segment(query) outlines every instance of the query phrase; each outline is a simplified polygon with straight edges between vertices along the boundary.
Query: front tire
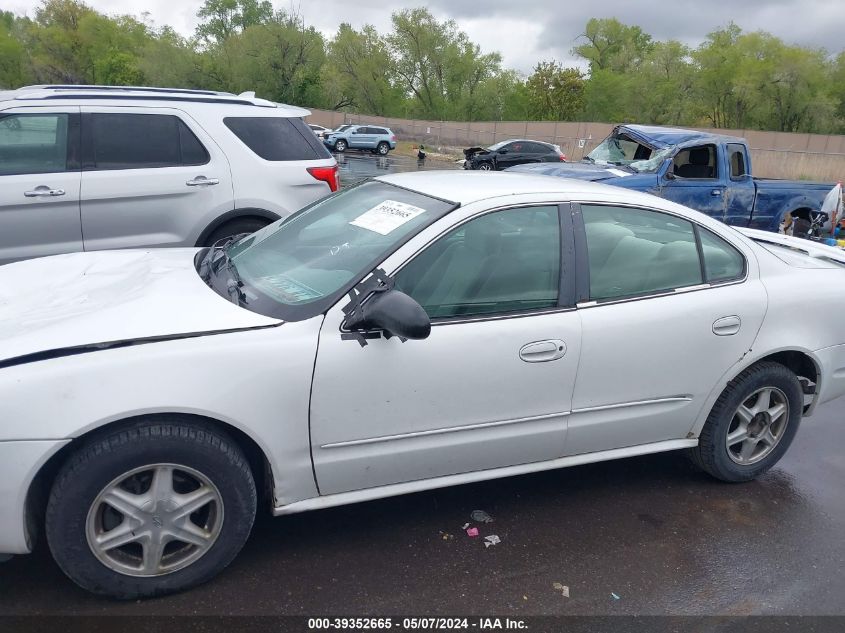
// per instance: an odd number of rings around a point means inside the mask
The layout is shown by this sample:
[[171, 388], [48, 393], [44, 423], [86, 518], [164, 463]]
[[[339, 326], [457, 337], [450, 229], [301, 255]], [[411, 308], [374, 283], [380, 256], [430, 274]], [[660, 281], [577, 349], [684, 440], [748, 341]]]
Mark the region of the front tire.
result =
[[478, 170], [487, 171], [492, 171], [493, 167], [491, 163], [487, 162], [482, 162], [478, 164], [477, 168]]
[[767, 471], [777, 463], [789, 447], [798, 429], [803, 413], [803, 391], [796, 375], [784, 366], [773, 362], [764, 362], [749, 368], [728, 384], [716, 402], [701, 432], [698, 446], [688, 451], [692, 461], [703, 470], [718, 479], [728, 482], [742, 482], [754, 479]]
[[46, 515], [46, 532], [49, 546], [58, 565], [76, 584], [93, 593], [121, 599], [136, 599], [177, 592], [205, 582], [222, 571], [242, 548], [252, 528], [256, 510], [256, 488], [248, 462], [236, 444], [226, 434], [173, 418], [160, 422], [142, 422], [86, 442], [62, 466], [51, 489]]
[[348, 146], [346, 141], [341, 139], [342, 140], [337, 140], [334, 146], [334, 150], [339, 153], [341, 153], [345, 152]]

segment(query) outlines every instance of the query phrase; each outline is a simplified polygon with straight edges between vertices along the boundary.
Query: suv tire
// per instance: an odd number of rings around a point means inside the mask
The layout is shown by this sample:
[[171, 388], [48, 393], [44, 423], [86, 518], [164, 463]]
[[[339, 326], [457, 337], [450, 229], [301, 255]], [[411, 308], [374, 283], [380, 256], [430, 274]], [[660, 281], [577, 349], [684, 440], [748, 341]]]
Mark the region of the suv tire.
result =
[[243, 234], [251, 234], [263, 228], [272, 222], [261, 218], [249, 217], [251, 218], [239, 218], [225, 222], [220, 226], [213, 230], [204, 241], [203, 246], [212, 246], [223, 239]]
[[390, 151], [390, 147], [387, 142], [381, 141], [377, 146], [376, 150], [378, 154], [382, 156], [386, 156]]
[[226, 434], [174, 417], [164, 421], [143, 421], [83, 443], [61, 468], [52, 487], [46, 511], [46, 532], [49, 546], [58, 565], [76, 584], [94, 593], [122, 599], [136, 599], [180, 591], [209, 580], [225, 568], [240, 551], [250, 533], [256, 512], [256, 489], [250, 467], [241, 450]]
[[348, 146], [346, 140], [340, 139], [335, 142], [334, 151], [341, 153], [345, 152]]

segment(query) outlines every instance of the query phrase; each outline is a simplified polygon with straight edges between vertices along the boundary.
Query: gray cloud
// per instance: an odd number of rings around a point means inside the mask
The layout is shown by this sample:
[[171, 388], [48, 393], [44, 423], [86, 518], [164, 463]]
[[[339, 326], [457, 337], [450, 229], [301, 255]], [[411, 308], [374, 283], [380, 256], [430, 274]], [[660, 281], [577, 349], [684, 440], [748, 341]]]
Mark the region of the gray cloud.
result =
[[[562, 0], [486, 0], [482, 3], [460, 2], [453, 0], [395, 0], [387, 4], [382, 0], [297, 0], [293, 1], [274, 0], [274, 5], [280, 8], [297, 7], [308, 23], [330, 36], [342, 21], [357, 27], [370, 23], [383, 32], [389, 29], [391, 11], [425, 4], [439, 19], [452, 18], [487, 52], [497, 50], [502, 53], [505, 65], [527, 73], [540, 59], [556, 59], [568, 64], [579, 63], [570, 53], [590, 17], [615, 17], [626, 23], [638, 25], [656, 39], [677, 39], [691, 46], [700, 44], [709, 32], [733, 21], [746, 31], [766, 30], [790, 43], [823, 48], [836, 54], [845, 48], [845, 3], [840, 0], [647, 0], [603, 0], [599, 2], [566, 2]], [[147, 0], [145, 7], [156, 24], [169, 24], [184, 34], [191, 34], [196, 24], [196, 12], [202, 0]], [[86, 0], [90, 5], [106, 13], [139, 13], [138, 5], [132, 0]], [[11, 0], [7, 9], [32, 16], [39, 0]]]

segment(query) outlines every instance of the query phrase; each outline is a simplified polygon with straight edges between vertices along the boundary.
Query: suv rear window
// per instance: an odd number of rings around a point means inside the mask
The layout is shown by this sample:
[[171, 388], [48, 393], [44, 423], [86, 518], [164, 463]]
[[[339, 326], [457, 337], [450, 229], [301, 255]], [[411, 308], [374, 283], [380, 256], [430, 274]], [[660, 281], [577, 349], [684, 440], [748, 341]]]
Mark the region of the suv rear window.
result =
[[269, 161], [289, 161], [322, 159], [332, 157], [328, 151], [301, 119], [280, 117], [225, 117], [224, 123], [247, 147], [260, 157]]
[[209, 162], [209, 154], [186, 124], [174, 115], [149, 114], [96, 113], [83, 115], [84, 170], [108, 170], [169, 167], [187, 165], [201, 165]]

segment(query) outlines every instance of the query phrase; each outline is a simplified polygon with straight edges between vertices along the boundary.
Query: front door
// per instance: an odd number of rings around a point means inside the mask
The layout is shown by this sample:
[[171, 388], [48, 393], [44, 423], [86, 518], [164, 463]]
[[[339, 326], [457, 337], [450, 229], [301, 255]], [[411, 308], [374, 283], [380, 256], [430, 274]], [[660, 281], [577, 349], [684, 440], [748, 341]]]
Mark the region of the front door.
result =
[[664, 175], [661, 179], [660, 195], [667, 199], [704, 213], [723, 222], [726, 209], [726, 188], [723, 175], [719, 173], [718, 149], [715, 144], [681, 149], [674, 158], [671, 178]]
[[[568, 290], [561, 293], [561, 231], [557, 206], [539, 206], [497, 211], [476, 217], [444, 233], [394, 275], [397, 288], [416, 299], [432, 317], [432, 333], [426, 340], [402, 342], [396, 338], [369, 339], [366, 346], [340, 336], [345, 300], [328, 312], [321, 332], [311, 400], [311, 439], [316, 478], [322, 495], [552, 459], [562, 455], [580, 349], [580, 317], [567, 303]], [[563, 288], [567, 288], [569, 267], [565, 267]], [[449, 215], [439, 223], [454, 222]]]
[[17, 108], [0, 113], [0, 264], [26, 258], [78, 251], [83, 249], [80, 221], [80, 175], [78, 158], [79, 138], [79, 107]]
[[187, 237], [197, 235], [204, 226], [198, 227], [198, 222], [210, 215], [217, 217], [235, 208], [230, 169], [225, 155], [200, 127], [177, 111], [164, 108], [130, 114], [128, 108], [83, 107], [82, 128], [82, 165], [81, 212], [85, 250], [158, 246], [195, 246]]

